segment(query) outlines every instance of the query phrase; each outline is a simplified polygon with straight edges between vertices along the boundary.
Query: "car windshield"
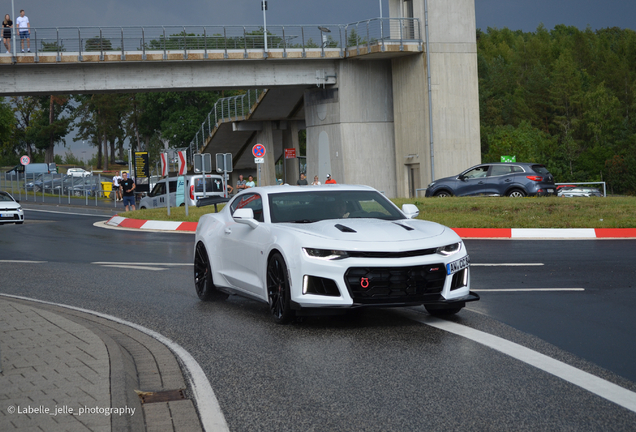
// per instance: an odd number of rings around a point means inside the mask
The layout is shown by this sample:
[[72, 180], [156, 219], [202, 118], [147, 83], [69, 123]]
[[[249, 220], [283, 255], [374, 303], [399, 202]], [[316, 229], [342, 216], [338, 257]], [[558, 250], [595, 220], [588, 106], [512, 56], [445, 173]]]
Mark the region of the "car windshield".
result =
[[373, 191], [304, 191], [302, 192], [278, 193], [268, 195], [272, 223], [311, 223], [331, 219], [354, 218], [374, 218], [388, 220], [406, 219], [393, 204], [379, 192]]
[[13, 202], [13, 200], [8, 194], [4, 193], [0, 193], [0, 201], [4, 201]]

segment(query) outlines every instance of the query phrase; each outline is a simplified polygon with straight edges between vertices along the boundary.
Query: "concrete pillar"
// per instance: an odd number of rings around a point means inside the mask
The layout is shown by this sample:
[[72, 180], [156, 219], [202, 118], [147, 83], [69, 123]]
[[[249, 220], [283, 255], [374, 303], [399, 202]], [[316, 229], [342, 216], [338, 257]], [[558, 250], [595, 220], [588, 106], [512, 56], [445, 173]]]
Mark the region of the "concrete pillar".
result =
[[257, 164], [257, 173], [260, 165], [260, 182], [258, 186], [276, 185], [275, 174], [275, 160], [276, 154], [281, 152], [277, 148], [274, 135], [273, 125], [271, 121], [264, 121], [262, 129], [257, 133], [256, 142], [264, 145], [266, 150], [265, 159], [264, 164]]
[[333, 88], [309, 90], [305, 93], [305, 109], [307, 133], [307, 147], [308, 179], [313, 179], [313, 175], [319, 175], [320, 182], [324, 183], [329, 172], [338, 183], [369, 185], [382, 191], [389, 197], [396, 196], [396, 182], [393, 113], [393, 96], [391, 78], [391, 63], [386, 60], [372, 60], [366, 61], [344, 60], [339, 63], [338, 74], [338, 84]]
[[[291, 148], [295, 149], [297, 157], [300, 156], [299, 137], [298, 138], [299, 129], [297, 121], [287, 122], [287, 128], [283, 132], [283, 150], [287, 148]], [[296, 182], [300, 177], [298, 159], [287, 159], [283, 162], [285, 165], [286, 175], [285, 182], [291, 184], [296, 184]]]
[[[474, 0], [428, 0], [428, 5], [432, 93], [434, 165], [435, 178], [450, 176], [481, 161], [475, 13]], [[414, 184], [418, 184], [423, 188], [432, 181], [428, 102], [428, 86], [426, 62], [426, 54], [393, 59], [392, 68], [394, 103], [396, 174], [398, 179], [397, 190], [398, 196], [409, 196]], [[390, 17], [406, 17], [412, 12], [413, 17], [421, 19], [421, 37], [425, 40], [425, 0], [389, 0]], [[418, 172], [420, 177], [419, 182], [412, 179]]]

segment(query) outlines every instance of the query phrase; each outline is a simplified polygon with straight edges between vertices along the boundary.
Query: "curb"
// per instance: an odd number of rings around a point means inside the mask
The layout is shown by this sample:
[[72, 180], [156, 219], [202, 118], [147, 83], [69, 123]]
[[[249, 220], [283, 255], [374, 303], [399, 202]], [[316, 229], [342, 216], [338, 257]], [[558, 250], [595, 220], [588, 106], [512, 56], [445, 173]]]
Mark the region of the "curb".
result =
[[[520, 228], [452, 228], [461, 238], [470, 239], [632, 239], [636, 238], [636, 228], [552, 228], [548, 229]], [[127, 218], [119, 216], [114, 216], [105, 223], [109, 226], [133, 229], [164, 231], [196, 232], [198, 222], [183, 222], [140, 220]]]

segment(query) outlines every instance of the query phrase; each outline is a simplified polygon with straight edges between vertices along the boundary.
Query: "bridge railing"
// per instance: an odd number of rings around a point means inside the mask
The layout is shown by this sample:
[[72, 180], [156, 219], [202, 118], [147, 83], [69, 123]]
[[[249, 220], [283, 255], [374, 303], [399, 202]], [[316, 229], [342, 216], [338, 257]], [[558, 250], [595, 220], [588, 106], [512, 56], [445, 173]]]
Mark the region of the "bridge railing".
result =
[[222, 98], [217, 101], [188, 147], [189, 152], [188, 156], [193, 160], [193, 155], [199, 152], [207, 139], [220, 124], [225, 122], [234, 121], [246, 120], [253, 110], [256, 105], [268, 90], [255, 89], [249, 90], [244, 94], [236, 96]]
[[[53, 28], [31, 27], [31, 41], [36, 62], [40, 55], [55, 53], [59, 62], [65, 53], [79, 54], [80, 62], [85, 54], [99, 54], [102, 61], [106, 55], [120, 55], [124, 61], [127, 53], [141, 53], [143, 61], [147, 54], [162, 54], [165, 60], [170, 52], [183, 52], [186, 59], [191, 51], [203, 52], [206, 59], [208, 52], [223, 52], [227, 59], [229, 52], [242, 51], [245, 57], [253, 50], [263, 51], [266, 57], [263, 27], [257, 26], [145, 26], [141, 27], [57, 27]], [[304, 58], [307, 49], [321, 49], [324, 57], [325, 50], [335, 50], [344, 58], [346, 49], [363, 45], [411, 42], [422, 42], [420, 20], [411, 18], [376, 18], [349, 24], [267, 26], [267, 50], [282, 50], [284, 58], [289, 50], [300, 52]]]

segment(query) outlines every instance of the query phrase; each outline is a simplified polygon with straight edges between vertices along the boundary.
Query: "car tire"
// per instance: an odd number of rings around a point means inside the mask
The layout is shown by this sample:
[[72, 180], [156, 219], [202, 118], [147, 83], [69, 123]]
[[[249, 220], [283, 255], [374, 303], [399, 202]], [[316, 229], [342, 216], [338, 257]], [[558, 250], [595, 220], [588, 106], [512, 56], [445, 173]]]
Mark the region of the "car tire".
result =
[[463, 308], [463, 306], [457, 307], [447, 307], [435, 305], [423, 305], [428, 313], [434, 316], [442, 317], [454, 315], [461, 311]]
[[140, 210], [145, 210], [146, 208], [147, 207], [144, 206], [140, 207]]
[[80, 191], [74, 191], [73, 194], [75, 197], [80, 197], [82, 196], [82, 192]]
[[293, 319], [295, 314], [291, 307], [291, 299], [289, 278], [286, 264], [281, 254], [277, 252], [272, 255], [268, 262], [267, 269], [267, 283], [268, 301], [271, 313], [274, 319], [277, 324], [287, 324]]
[[21, 222], [17, 222], [14, 224], [21, 224], [25, 223], [22, 221]]
[[35, 186], [34, 184], [33, 189], [34, 193], [36, 193], [40, 192], [41, 188], [39, 186]]
[[524, 190], [518, 189], [514, 189], [510, 191], [507, 194], [508, 197], [517, 198], [524, 197], [527, 195]]
[[445, 190], [443, 190], [436, 192], [434, 195], [434, 197], [442, 198], [451, 197], [452, 195], [451, 193]]
[[208, 254], [206, 249], [202, 242], [199, 242], [196, 247], [194, 263], [194, 279], [196, 292], [199, 298], [204, 301], [223, 300], [229, 296], [225, 293], [219, 291], [213, 283], [211, 267]]

